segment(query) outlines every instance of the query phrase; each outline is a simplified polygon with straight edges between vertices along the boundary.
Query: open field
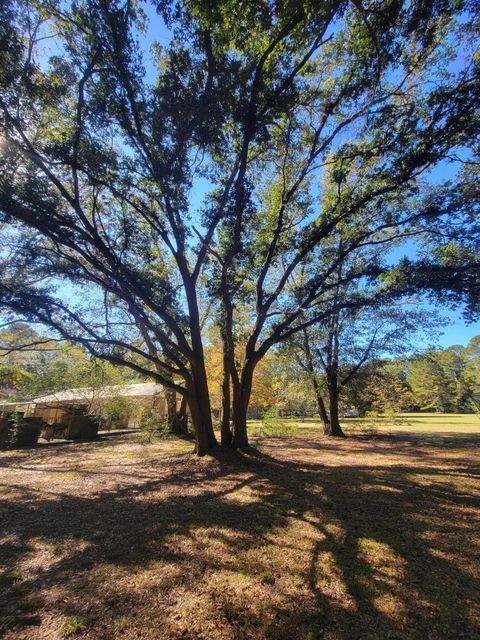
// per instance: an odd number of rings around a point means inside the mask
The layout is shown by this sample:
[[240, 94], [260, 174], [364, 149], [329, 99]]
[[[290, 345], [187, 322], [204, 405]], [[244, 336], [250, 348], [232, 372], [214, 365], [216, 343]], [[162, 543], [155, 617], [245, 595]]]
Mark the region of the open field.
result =
[[[462, 434], [470, 438], [480, 438], [480, 414], [449, 414], [427, 413], [405, 413], [397, 416], [393, 419], [381, 416], [373, 418], [345, 418], [341, 419], [343, 430], [350, 435], [372, 435], [376, 434], [398, 436], [409, 436], [422, 439], [439, 436], [444, 439], [449, 436], [453, 436], [458, 444], [458, 436]], [[321, 427], [317, 418], [307, 418], [303, 420], [290, 418], [280, 419], [291, 428], [291, 435], [305, 435], [309, 434], [316, 435]], [[249, 421], [254, 434], [261, 424], [258, 419]]]
[[258, 451], [244, 457], [225, 453], [197, 460], [188, 453], [192, 445], [178, 439], [140, 445], [136, 436], [125, 435], [92, 444], [44, 445], [35, 449], [0, 453], [0, 634], [5, 640], [75, 638], [90, 639], [232, 639], [348, 640], [355, 639], [472, 639], [480, 637], [480, 502], [479, 463], [480, 419], [475, 416], [410, 416], [393, 425], [380, 421], [375, 438], [365, 436], [372, 424], [347, 419], [347, 431], [355, 435], [337, 442], [322, 437], [315, 422], [294, 423], [292, 435], [257, 441]]
[[445, 437], [452, 434], [456, 439], [459, 434], [463, 434], [474, 437], [480, 435], [480, 414], [447, 414], [425, 413], [409, 413], [398, 416], [393, 421], [380, 417], [376, 419], [368, 418], [359, 419], [347, 418], [344, 422], [346, 427], [346, 431], [351, 433], [360, 430], [365, 426], [374, 424], [378, 429], [379, 433], [388, 433], [396, 435], [409, 435], [423, 438], [427, 435]]

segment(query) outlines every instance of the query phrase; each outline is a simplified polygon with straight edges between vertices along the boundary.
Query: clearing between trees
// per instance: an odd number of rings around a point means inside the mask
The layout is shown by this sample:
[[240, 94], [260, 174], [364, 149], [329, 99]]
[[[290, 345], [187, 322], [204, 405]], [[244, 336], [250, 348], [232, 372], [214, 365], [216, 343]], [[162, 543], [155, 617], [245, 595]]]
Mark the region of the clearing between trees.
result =
[[480, 634], [479, 461], [480, 419], [472, 417], [445, 416], [427, 417], [409, 416], [406, 423], [380, 428], [375, 438], [356, 433], [349, 438], [333, 441], [319, 434], [320, 427], [311, 422], [300, 423], [292, 435], [258, 440], [251, 455], [240, 456], [231, 452], [199, 458], [191, 454], [192, 443], [174, 439], [142, 445], [136, 435], [125, 435], [91, 444], [55, 445], [0, 453], [0, 587], [0, 636], [7, 640], [73, 637], [85, 639], [299, 639], [420, 639], [478, 638]]

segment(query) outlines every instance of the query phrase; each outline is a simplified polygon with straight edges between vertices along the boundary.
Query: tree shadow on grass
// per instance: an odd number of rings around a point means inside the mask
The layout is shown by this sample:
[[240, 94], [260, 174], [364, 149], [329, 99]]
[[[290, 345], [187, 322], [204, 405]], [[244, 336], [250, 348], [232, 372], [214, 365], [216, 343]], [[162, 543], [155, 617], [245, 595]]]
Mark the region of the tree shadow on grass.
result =
[[[278, 457], [272, 444], [272, 455], [252, 451], [248, 456], [221, 453], [213, 460], [194, 461], [188, 456], [163, 470], [163, 474], [90, 496], [20, 489], [15, 500], [0, 500], [0, 517], [4, 525], [4, 541], [0, 551], [4, 596], [0, 615], [20, 631], [48, 616], [79, 615], [86, 623], [85, 639], [120, 637], [119, 620], [129, 629], [138, 624], [138, 637], [159, 638], [243, 638], [308, 639], [403, 638], [477, 638], [480, 583], [472, 564], [477, 528], [473, 515], [480, 505], [477, 496], [444, 479], [446, 471], [431, 465], [419, 467], [413, 454], [409, 464], [330, 466], [297, 458], [305, 451], [317, 456], [317, 445], [304, 439], [293, 444], [289, 439]], [[18, 575], [36, 554], [35, 545], [44, 549], [45, 559], [24, 575]], [[451, 474], [470, 469], [467, 461], [451, 462]]]

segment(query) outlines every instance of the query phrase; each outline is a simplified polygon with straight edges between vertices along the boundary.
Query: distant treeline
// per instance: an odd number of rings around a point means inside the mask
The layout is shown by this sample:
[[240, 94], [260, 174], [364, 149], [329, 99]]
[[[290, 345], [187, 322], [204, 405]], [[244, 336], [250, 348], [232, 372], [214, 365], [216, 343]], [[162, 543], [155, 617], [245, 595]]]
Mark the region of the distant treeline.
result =
[[[480, 336], [474, 336], [466, 347], [456, 345], [441, 349], [430, 349], [409, 357], [375, 358], [365, 363], [342, 389], [339, 400], [341, 415], [377, 413], [393, 414], [408, 411], [458, 412], [480, 412]], [[276, 384], [277, 405], [284, 414], [313, 415], [317, 413], [317, 405], [307, 373], [290, 358], [282, 362], [281, 384]], [[321, 394], [328, 399], [326, 379], [320, 370], [316, 374]], [[343, 374], [340, 367], [339, 378]]]
[[385, 412], [416, 411], [457, 412], [480, 412], [480, 336], [475, 336], [466, 347], [457, 345], [442, 349], [429, 350], [413, 357], [384, 360], [375, 360], [368, 363], [345, 392], [342, 404], [353, 406], [361, 414], [371, 411]]

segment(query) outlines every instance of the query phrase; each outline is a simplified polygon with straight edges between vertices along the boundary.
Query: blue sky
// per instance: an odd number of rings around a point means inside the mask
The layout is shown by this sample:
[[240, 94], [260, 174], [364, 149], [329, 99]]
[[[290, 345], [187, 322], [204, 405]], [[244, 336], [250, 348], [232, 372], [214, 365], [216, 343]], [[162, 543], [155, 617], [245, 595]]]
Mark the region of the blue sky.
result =
[[439, 335], [438, 342], [438, 346], [446, 347], [455, 344], [460, 344], [465, 346], [473, 336], [480, 334], [480, 322], [475, 322], [467, 325], [461, 317], [461, 313], [458, 311], [448, 311], [444, 314], [452, 321], [450, 325], [442, 329], [443, 335]]

